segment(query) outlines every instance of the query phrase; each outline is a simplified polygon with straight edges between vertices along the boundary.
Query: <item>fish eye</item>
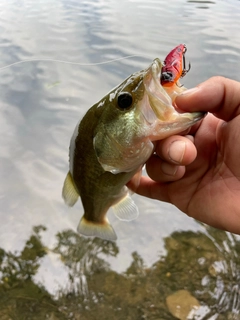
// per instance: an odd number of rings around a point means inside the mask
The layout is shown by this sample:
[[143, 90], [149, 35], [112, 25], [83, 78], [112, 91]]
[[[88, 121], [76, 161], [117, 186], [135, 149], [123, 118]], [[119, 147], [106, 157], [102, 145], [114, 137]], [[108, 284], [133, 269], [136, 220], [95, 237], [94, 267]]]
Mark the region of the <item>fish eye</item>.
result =
[[131, 94], [127, 92], [121, 92], [118, 96], [117, 100], [118, 106], [120, 109], [124, 110], [129, 108], [130, 107], [131, 107], [133, 99]]

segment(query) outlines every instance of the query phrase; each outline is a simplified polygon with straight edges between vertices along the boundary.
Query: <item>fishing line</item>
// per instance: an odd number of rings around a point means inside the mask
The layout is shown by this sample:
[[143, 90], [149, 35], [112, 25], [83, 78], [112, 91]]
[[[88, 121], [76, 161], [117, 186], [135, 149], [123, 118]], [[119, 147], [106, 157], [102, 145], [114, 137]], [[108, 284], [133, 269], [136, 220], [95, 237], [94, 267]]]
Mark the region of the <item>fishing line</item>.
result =
[[126, 59], [129, 59], [135, 57], [144, 57], [141, 55], [128, 55], [130, 56], [126, 56], [110, 60], [101, 62], [91, 63], [85, 63], [73, 62], [69, 61], [61, 60], [46, 58], [39, 59], [39, 58], [28, 59], [15, 62], [6, 66], [0, 68], [0, 72], [1, 71], [7, 68], [21, 64], [29, 62], [55, 62], [72, 65], [83, 66], [94, 66], [107, 64]]

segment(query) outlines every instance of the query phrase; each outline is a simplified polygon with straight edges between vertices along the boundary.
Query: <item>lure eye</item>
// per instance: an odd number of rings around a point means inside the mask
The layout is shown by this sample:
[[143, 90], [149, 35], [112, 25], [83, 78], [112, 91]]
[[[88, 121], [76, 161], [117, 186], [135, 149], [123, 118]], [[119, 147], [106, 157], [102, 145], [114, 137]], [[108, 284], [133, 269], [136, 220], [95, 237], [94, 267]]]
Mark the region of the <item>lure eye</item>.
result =
[[171, 82], [173, 80], [173, 76], [172, 72], [163, 72], [161, 75], [161, 82], [166, 82], [164, 81], [168, 82]]
[[127, 92], [123, 92], [121, 93], [120, 93], [117, 99], [118, 107], [123, 110], [128, 109], [130, 107], [131, 107], [133, 99], [131, 94]]

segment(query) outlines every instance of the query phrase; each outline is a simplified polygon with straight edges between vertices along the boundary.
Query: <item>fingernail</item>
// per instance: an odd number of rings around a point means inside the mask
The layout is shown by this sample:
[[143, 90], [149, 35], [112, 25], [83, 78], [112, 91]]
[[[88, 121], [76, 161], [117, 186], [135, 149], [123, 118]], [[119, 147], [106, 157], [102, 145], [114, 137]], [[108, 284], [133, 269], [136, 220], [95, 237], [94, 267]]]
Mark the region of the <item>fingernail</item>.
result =
[[176, 174], [178, 167], [179, 166], [177, 166], [163, 162], [161, 166], [162, 172], [165, 174], [170, 176], [174, 176]]
[[177, 141], [173, 141], [170, 146], [169, 149], [168, 153], [170, 160], [178, 164], [181, 164], [185, 151], [186, 147], [186, 143], [183, 141], [179, 141], [175, 140]]
[[200, 90], [200, 88], [199, 87], [195, 87], [190, 89], [189, 89], [182, 92], [179, 96], [183, 96], [190, 95]]

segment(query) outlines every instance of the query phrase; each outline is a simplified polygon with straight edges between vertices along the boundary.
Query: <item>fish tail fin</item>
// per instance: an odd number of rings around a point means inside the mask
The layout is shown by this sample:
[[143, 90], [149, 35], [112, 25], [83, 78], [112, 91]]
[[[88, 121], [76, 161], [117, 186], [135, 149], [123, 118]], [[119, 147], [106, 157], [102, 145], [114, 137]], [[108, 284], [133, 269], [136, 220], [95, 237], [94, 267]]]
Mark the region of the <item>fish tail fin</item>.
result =
[[113, 241], [117, 239], [116, 233], [111, 225], [108, 221], [108, 219], [107, 219], [102, 223], [96, 223], [89, 221], [83, 216], [80, 221], [77, 230], [80, 234], [87, 236], [93, 236], [101, 238], [105, 240], [109, 240]]
[[77, 191], [75, 186], [74, 185], [72, 176], [70, 172], [69, 171], [65, 179], [62, 191], [62, 196], [66, 204], [71, 207], [77, 202], [79, 195], [79, 194]]

